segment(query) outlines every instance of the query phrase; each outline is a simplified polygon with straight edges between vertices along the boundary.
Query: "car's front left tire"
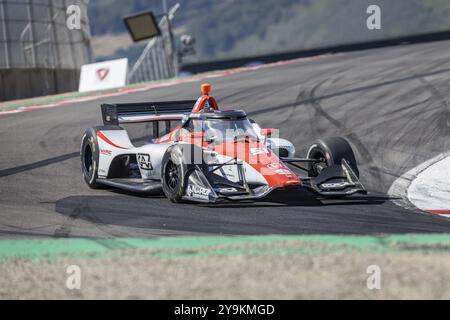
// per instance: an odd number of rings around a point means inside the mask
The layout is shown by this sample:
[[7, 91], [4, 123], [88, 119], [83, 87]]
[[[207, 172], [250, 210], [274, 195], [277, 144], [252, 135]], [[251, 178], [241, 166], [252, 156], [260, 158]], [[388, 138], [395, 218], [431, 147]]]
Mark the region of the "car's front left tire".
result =
[[162, 163], [161, 176], [162, 184], [162, 188], [165, 195], [171, 202], [177, 203], [181, 202], [184, 195], [185, 188], [186, 170], [186, 166], [184, 163], [182, 155], [179, 151], [183, 150], [177, 146], [169, 148], [166, 152], [163, 158]]

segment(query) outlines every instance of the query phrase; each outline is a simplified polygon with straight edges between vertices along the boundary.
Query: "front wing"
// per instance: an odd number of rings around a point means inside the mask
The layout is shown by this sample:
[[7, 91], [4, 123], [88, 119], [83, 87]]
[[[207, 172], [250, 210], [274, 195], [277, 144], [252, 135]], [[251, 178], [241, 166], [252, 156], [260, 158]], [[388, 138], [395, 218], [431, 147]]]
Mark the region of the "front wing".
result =
[[284, 192], [298, 192], [299, 189], [306, 189], [322, 197], [343, 197], [355, 194], [367, 194], [367, 192], [352, 169], [346, 161], [342, 159], [342, 164], [329, 167], [324, 169], [318, 177], [312, 178], [301, 178], [302, 182], [300, 185], [280, 188], [266, 185], [256, 186], [250, 187], [245, 180], [245, 175], [241, 165], [237, 162], [226, 165], [237, 165], [242, 179], [239, 183], [232, 182], [222, 177], [212, 174], [208, 168], [197, 166], [188, 173], [188, 181], [183, 199], [189, 201], [204, 203], [215, 203], [226, 200], [233, 201], [258, 200], [266, 197], [275, 190], [284, 190]]

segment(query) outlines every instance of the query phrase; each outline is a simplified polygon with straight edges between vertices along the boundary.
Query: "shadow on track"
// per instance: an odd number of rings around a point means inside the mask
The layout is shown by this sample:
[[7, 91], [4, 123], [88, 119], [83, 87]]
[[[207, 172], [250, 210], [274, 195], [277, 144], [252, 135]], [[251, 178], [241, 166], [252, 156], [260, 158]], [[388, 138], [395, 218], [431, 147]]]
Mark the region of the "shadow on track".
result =
[[276, 191], [264, 200], [257, 201], [237, 202], [227, 202], [210, 205], [199, 205], [212, 208], [248, 208], [281, 207], [320, 207], [331, 206], [354, 205], [380, 205], [389, 200], [389, 198], [384, 196], [376, 196], [372, 195], [368, 196], [362, 196], [356, 195], [346, 198], [336, 198], [334, 199], [330, 198], [326, 199], [313, 194], [305, 190], [300, 190], [295, 193], [286, 194], [282, 191]]
[[116, 227], [134, 228], [133, 234], [151, 234], [153, 229], [175, 234], [186, 233], [233, 235], [298, 234], [363, 234], [402, 233], [439, 232], [438, 227], [443, 231], [450, 231], [450, 223], [446, 226], [438, 226], [440, 222], [425, 215], [410, 213], [394, 205], [386, 198], [380, 195], [354, 196], [347, 199], [323, 199], [314, 196], [305, 191], [295, 195], [274, 195], [263, 202], [243, 203], [225, 203], [214, 205], [184, 204], [174, 204], [162, 197], [137, 197], [114, 193], [110, 195], [78, 196], [63, 198], [56, 202], [55, 211], [67, 218], [68, 222], [63, 229], [65, 236], [73, 236], [70, 228], [75, 220], [83, 220], [93, 223], [102, 230], [112, 230]]

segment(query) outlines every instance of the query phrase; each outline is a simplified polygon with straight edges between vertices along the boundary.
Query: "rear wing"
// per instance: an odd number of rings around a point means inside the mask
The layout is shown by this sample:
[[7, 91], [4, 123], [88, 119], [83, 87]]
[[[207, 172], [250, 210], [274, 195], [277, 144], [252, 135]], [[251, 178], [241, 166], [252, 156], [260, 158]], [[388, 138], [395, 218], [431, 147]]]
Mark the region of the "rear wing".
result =
[[103, 121], [105, 125], [116, 125], [130, 123], [154, 122], [167, 121], [181, 120], [185, 114], [190, 113], [196, 102], [194, 99], [193, 101], [188, 100], [184, 101], [154, 102], [133, 103], [125, 104], [102, 104], [101, 107]]

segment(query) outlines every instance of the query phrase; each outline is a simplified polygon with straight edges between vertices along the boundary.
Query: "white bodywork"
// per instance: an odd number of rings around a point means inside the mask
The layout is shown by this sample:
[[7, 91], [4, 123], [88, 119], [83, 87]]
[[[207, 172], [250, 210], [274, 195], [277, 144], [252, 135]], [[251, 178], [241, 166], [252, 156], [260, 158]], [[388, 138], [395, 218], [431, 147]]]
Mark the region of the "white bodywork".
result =
[[253, 128], [259, 137], [261, 141], [264, 141], [267, 147], [273, 151], [275, 151], [278, 149], [286, 149], [288, 152], [288, 157], [290, 158], [294, 158], [295, 156], [295, 148], [293, 144], [289, 141], [285, 139], [279, 138], [267, 138], [261, 133], [262, 131], [261, 127], [256, 123], [252, 123]]
[[[99, 178], [107, 178], [112, 161], [117, 157], [123, 155], [135, 155], [138, 163], [142, 179], [147, 180], [161, 180], [161, 166], [163, 157], [166, 151], [174, 142], [156, 144], [150, 143], [140, 147], [134, 147], [130, 139], [126, 130], [110, 130], [112, 131], [103, 130], [97, 137], [99, 148], [99, 165], [98, 174]], [[261, 135], [261, 140], [264, 141], [267, 147], [273, 150], [280, 148], [288, 149], [289, 157], [295, 157], [295, 149], [292, 143], [284, 139], [276, 138], [267, 138]], [[263, 184], [267, 183], [263, 175], [250, 165], [244, 162], [243, 166], [245, 177], [248, 183]], [[235, 182], [239, 181], [237, 169], [236, 165], [232, 165], [223, 167], [215, 173], [229, 180]], [[218, 154], [214, 152], [210, 152], [210, 156], [205, 157], [208, 164], [219, 164], [228, 162], [233, 160], [232, 158]], [[101, 135], [106, 137], [107, 142]], [[260, 133], [260, 130], [256, 132]]]
[[[243, 169], [245, 176], [247, 182], [253, 184], [267, 184], [266, 180], [263, 175], [253, 168], [252, 166], [245, 162], [242, 162]], [[232, 182], [237, 183], [240, 181], [237, 165], [230, 165], [228, 166], [224, 166], [215, 172], [216, 174], [225, 178]], [[227, 156], [221, 155], [215, 152], [206, 152], [205, 158], [206, 164], [218, 164], [229, 163], [233, 161], [233, 158]]]
[[115, 144], [115, 147], [98, 136], [99, 152], [99, 167], [98, 174], [100, 178], [107, 178], [108, 173], [112, 162], [116, 157], [123, 155], [136, 155], [141, 175], [144, 180], [161, 180], [161, 165], [162, 159], [167, 149], [173, 143], [163, 144], [147, 144], [141, 147], [134, 147], [129, 138], [127, 131], [123, 130], [113, 130], [111, 131], [101, 131], [102, 134]]

